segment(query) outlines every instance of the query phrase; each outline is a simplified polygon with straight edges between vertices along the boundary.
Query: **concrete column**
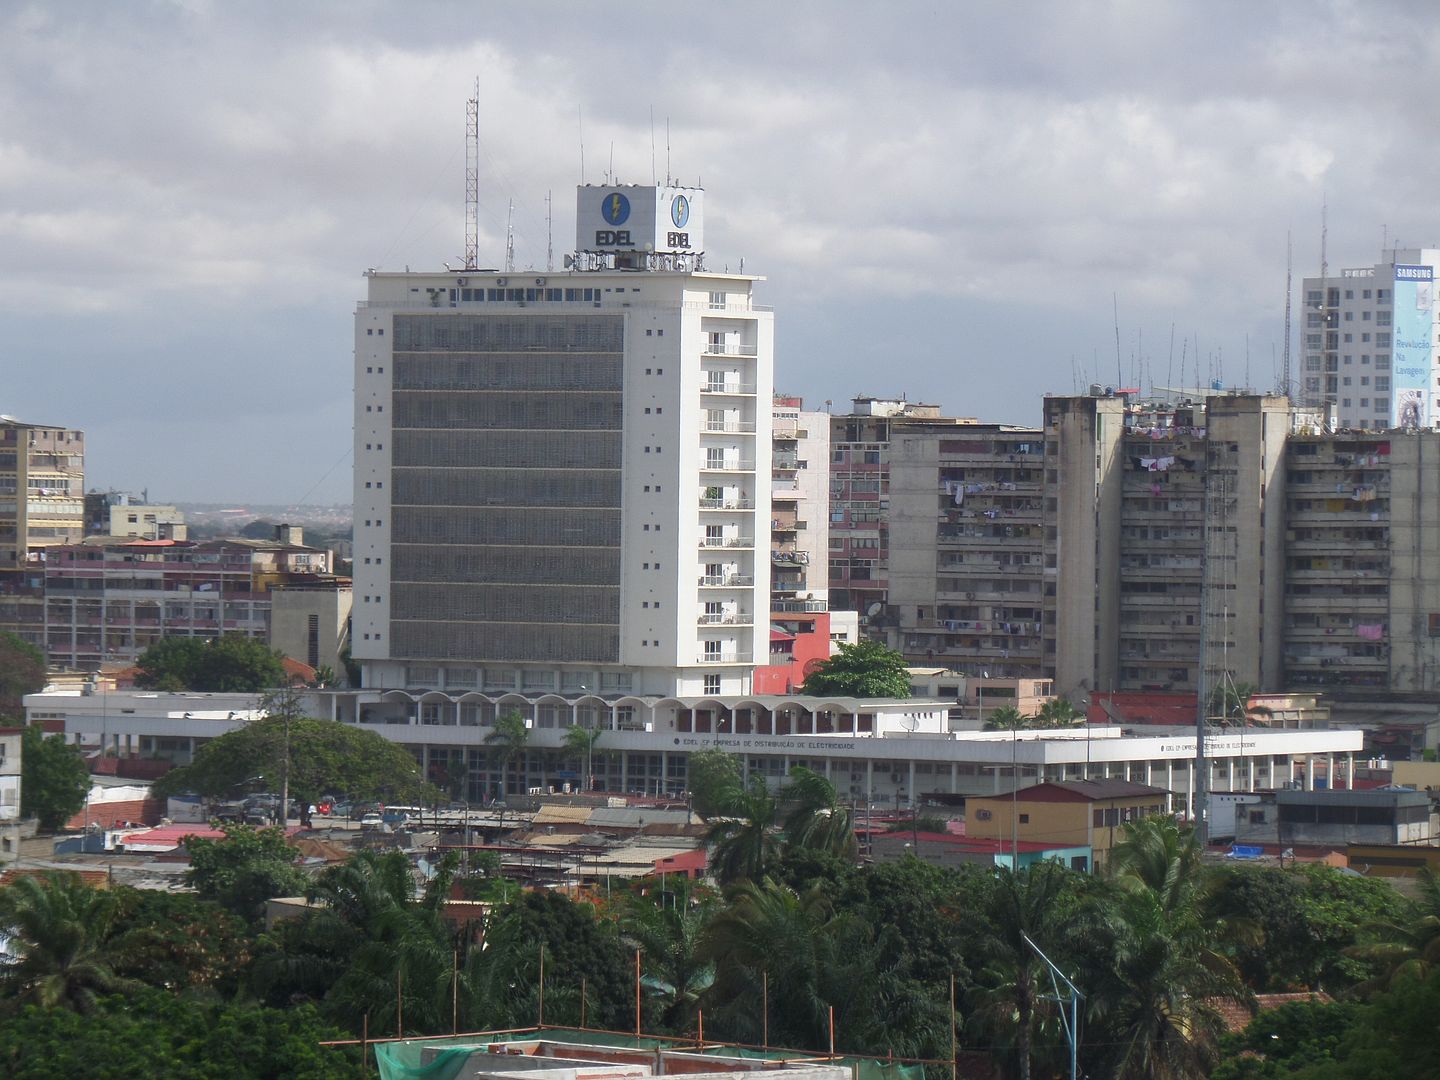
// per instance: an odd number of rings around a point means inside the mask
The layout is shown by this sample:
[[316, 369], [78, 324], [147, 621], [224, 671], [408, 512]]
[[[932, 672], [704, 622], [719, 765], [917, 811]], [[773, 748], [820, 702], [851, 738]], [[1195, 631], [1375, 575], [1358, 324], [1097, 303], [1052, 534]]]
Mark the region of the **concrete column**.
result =
[[1192, 821], [1195, 807], [1195, 769], [1193, 761], [1187, 765], [1187, 799], [1186, 803], [1187, 815], [1192, 815]]
[[1256, 791], [1256, 768], [1255, 759], [1253, 754], [1246, 757], [1248, 777], [1247, 791], [1252, 793]]
[[915, 763], [913, 759], [908, 762], [908, 771], [907, 792], [910, 806], [913, 807], [917, 805], [916, 799], [915, 780]]
[[661, 751], [661, 774], [658, 794], [663, 795], [668, 794], [669, 773], [668, 766], [668, 751]]
[[1327, 789], [1332, 790], [1336, 789], [1335, 759], [1333, 753], [1327, 755], [1326, 781]]
[[1347, 752], [1347, 790], [1353, 790], [1355, 781], [1355, 756], [1353, 752]]
[[1305, 791], [1314, 791], [1315, 771], [1315, 758], [1313, 754], [1306, 757], [1305, 770]]
[[[619, 755], [620, 761], [620, 791], [624, 793], [629, 791], [628, 778], [628, 752], [623, 752]], [[748, 785], [748, 762], [742, 757], [742, 781]]]
[[1167, 759], [1166, 764], [1166, 780], [1165, 784], [1167, 791], [1173, 792], [1174, 788], [1173, 774], [1174, 770], [1174, 764], [1173, 759]]
[[958, 793], [958, 762], [951, 761], [950, 766], [950, 793], [953, 795]]
[[1144, 774], [1145, 778], [1144, 783], [1148, 786], [1153, 786], [1153, 761], [1147, 758], [1144, 768]]
[[867, 808], [873, 804], [873, 759], [867, 759], [866, 763], [865, 784]]

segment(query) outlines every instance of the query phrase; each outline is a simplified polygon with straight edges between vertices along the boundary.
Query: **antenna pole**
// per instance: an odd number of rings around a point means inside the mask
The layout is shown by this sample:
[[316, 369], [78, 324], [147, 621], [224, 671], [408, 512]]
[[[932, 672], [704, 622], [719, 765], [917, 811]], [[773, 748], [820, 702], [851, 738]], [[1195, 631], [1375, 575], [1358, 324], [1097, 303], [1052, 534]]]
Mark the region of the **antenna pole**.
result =
[[[1322, 224], [1320, 250], [1321, 271], [1320, 306], [1323, 349], [1322, 353], [1327, 363], [1321, 366], [1328, 368], [1330, 318], [1328, 300], [1328, 270], [1327, 251], [1328, 229], [1328, 199], [1322, 195]], [[1327, 389], [1320, 397], [1320, 404], [1329, 400], [1329, 393]]]
[[513, 221], [513, 198], [509, 202], [507, 214], [506, 266], [507, 273], [514, 271], [514, 244]]
[[465, 207], [465, 242], [464, 269], [473, 270], [477, 268], [478, 248], [478, 104], [479, 82], [477, 77], [474, 96], [466, 102], [466, 176]]
[[652, 185], [657, 184], [656, 161], [656, 148], [654, 122], [653, 105], [650, 105], [650, 130], [652, 157]]
[[583, 127], [583, 106], [577, 106], [579, 149], [580, 173], [580, 182], [582, 186], [585, 184], [585, 171], [584, 150]]
[[548, 273], [553, 270], [553, 216], [552, 193], [548, 190], [546, 196], [547, 226], [547, 250], [546, 269]]
[[1118, 295], [1112, 292], [1112, 308], [1114, 316], [1114, 327], [1116, 350], [1117, 375], [1116, 390], [1124, 386], [1124, 379], [1122, 367], [1121, 348], [1118, 324]]
[[1287, 262], [1284, 328], [1284, 340], [1282, 354], [1281, 391], [1288, 399], [1291, 395], [1291, 346], [1292, 324], [1292, 277], [1293, 267], [1291, 234], [1287, 230]]

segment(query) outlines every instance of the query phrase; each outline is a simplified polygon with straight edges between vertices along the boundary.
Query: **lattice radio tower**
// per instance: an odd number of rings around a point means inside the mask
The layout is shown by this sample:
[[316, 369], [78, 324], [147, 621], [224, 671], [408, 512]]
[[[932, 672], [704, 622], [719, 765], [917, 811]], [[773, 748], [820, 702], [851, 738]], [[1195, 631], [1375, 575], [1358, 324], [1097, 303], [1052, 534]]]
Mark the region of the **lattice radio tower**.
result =
[[465, 242], [464, 269], [473, 270], [477, 269], [478, 246], [478, 174], [479, 170], [478, 105], [479, 82], [477, 77], [474, 96], [466, 102], [466, 181], [465, 204]]

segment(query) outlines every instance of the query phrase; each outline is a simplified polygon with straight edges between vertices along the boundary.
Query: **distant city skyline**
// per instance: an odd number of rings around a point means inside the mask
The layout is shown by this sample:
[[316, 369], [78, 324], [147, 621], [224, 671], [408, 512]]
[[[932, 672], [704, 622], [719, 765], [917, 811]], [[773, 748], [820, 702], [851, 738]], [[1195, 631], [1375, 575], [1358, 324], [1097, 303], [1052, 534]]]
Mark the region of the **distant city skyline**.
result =
[[668, 173], [707, 188], [709, 264], [767, 276], [757, 295], [776, 308], [776, 389], [842, 410], [854, 394], [904, 394], [990, 421], [1038, 424], [1042, 393], [1113, 384], [1214, 376], [1269, 389], [1282, 356], [1286, 232], [1293, 234], [1295, 283], [1319, 270], [1320, 205], [1329, 203], [1329, 266], [1374, 264], [1383, 245], [1436, 246], [1440, 225], [1426, 182], [1438, 163], [1427, 110], [1440, 82], [1440, 14], [1412, 2], [1254, 6], [1105, 3], [990, 5], [733, 4], [712, 10], [645, 7], [574, 19], [574, 6], [542, 3], [476, 20], [472, 5], [433, 3], [423, 13], [381, 6], [192, 3], [9, 5], [0, 14], [0, 299], [7, 391], [0, 413], [87, 431], [87, 487], [148, 488], [156, 501], [349, 502], [351, 491], [351, 317], [367, 267], [435, 269], [463, 254], [464, 102], [481, 80], [480, 262], [503, 266], [507, 213], [513, 199], [517, 268], [546, 265], [546, 192], [553, 196], [555, 266], [573, 234], [573, 185], [583, 178], [645, 182]]

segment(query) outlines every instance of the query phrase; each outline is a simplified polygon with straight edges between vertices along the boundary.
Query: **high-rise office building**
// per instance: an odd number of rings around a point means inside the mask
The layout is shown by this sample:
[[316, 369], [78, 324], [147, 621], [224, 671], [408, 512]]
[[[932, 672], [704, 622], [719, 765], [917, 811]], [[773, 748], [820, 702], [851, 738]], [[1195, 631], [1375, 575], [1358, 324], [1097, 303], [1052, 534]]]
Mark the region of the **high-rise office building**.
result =
[[703, 270], [702, 192], [682, 187], [586, 186], [578, 188], [577, 245], [565, 272], [473, 270], [438, 273], [368, 273], [368, 296], [357, 309], [355, 334], [355, 517], [353, 647], [367, 686], [506, 689], [592, 695], [748, 693], [752, 665], [765, 662], [770, 594], [772, 315], [754, 302], [755, 277]]
[[1299, 400], [1312, 404], [1330, 403], [1336, 407], [1339, 427], [1348, 429], [1431, 428], [1440, 423], [1436, 400], [1440, 385], [1440, 337], [1435, 331], [1434, 284], [1440, 269], [1440, 249], [1394, 249], [1372, 266], [1341, 269], [1337, 274], [1303, 279], [1302, 292], [1303, 369], [1299, 374]]

